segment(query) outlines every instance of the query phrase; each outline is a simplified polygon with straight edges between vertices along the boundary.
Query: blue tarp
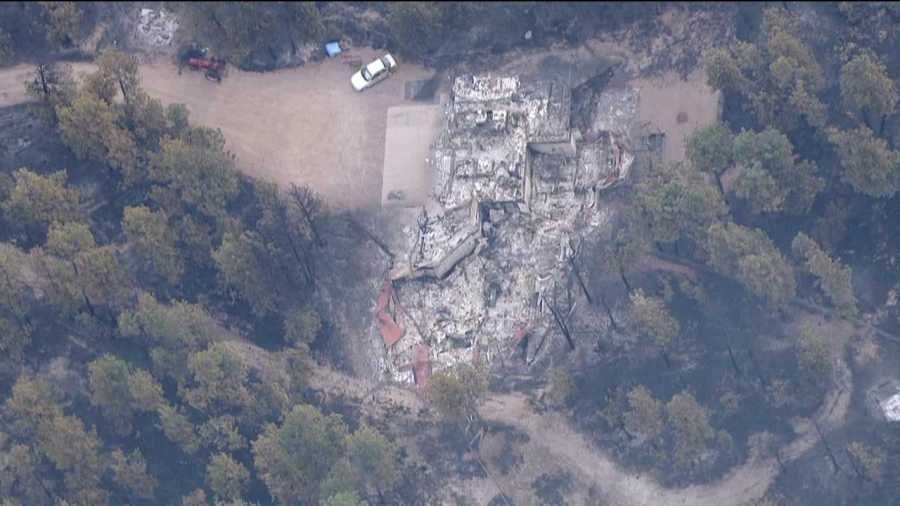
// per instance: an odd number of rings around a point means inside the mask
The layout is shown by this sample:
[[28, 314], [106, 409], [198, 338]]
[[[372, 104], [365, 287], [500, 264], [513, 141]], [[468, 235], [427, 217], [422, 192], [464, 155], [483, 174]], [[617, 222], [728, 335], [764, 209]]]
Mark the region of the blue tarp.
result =
[[333, 57], [342, 52], [339, 42], [334, 42], [330, 42], [325, 45], [325, 50], [329, 57]]

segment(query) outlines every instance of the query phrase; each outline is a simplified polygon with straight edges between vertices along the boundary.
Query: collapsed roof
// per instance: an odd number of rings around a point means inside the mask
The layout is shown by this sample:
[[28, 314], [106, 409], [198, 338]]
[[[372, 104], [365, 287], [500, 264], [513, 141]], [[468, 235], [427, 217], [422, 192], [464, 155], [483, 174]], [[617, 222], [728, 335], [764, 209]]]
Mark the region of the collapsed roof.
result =
[[[522, 83], [517, 77], [483, 75], [457, 77], [445, 111], [443, 127], [429, 159], [434, 181], [429, 200], [420, 210], [416, 226], [407, 228], [406, 242], [379, 297], [376, 319], [385, 344], [384, 370], [391, 379], [421, 384], [426, 363], [438, 369], [462, 361], [481, 360], [487, 364], [535, 336], [535, 342], [565, 328], [566, 308], [557, 303], [583, 236], [608, 223], [609, 213], [600, 203], [599, 192], [626, 178], [634, 158], [623, 133], [606, 132], [587, 141], [571, 125], [571, 89], [557, 82]], [[526, 359], [535, 360], [539, 347]]]

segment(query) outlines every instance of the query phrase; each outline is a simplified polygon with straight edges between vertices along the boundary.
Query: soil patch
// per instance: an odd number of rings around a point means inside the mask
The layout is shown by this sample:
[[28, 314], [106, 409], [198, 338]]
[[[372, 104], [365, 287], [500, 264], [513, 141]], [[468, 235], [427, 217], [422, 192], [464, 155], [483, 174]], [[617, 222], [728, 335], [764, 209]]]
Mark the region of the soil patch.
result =
[[677, 162], [685, 160], [685, 139], [696, 129], [718, 121], [721, 109], [720, 100], [721, 93], [707, 84], [705, 74], [701, 69], [689, 75], [687, 79], [682, 79], [674, 72], [666, 73], [661, 77], [646, 79], [637, 79], [632, 83], [639, 90], [638, 111], [638, 121], [643, 124], [648, 124], [650, 130], [664, 134], [663, 149], [663, 162]]

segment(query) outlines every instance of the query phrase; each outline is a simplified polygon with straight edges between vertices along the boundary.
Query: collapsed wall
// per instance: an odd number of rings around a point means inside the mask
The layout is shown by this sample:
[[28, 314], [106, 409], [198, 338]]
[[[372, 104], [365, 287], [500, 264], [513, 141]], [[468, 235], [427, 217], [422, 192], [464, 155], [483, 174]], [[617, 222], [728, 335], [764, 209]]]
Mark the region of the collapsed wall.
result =
[[[625, 136], [610, 131], [587, 142], [571, 124], [571, 90], [556, 82], [523, 83], [516, 77], [484, 76], [459, 76], [454, 82], [441, 133], [429, 158], [435, 181], [427, 204], [421, 208], [416, 227], [409, 227], [404, 251], [397, 258], [379, 300], [377, 317], [385, 342], [384, 372], [391, 379], [421, 384], [427, 372], [463, 361], [490, 364], [499, 355], [512, 353], [523, 343], [542, 341], [554, 333], [566, 333], [564, 319], [569, 309], [561, 302], [573, 259], [583, 236], [603, 226], [610, 216], [597, 194], [625, 178], [633, 161]], [[540, 347], [525, 356], [529, 363], [539, 358]], [[402, 338], [393, 325], [402, 320]]]

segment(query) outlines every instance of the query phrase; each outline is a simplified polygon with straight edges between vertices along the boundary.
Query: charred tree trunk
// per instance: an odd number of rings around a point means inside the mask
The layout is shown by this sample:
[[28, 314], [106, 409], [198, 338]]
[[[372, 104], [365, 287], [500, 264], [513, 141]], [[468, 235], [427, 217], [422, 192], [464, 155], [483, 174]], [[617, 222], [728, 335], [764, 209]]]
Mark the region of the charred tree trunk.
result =
[[[84, 300], [85, 304], [88, 309], [92, 317], [97, 317], [95, 309], [83, 286], [79, 289]], [[71, 260], [71, 265], [76, 276], [76, 278], [80, 277], [76, 262]]]
[[753, 367], [757, 374], [758, 379], [760, 384], [760, 388], [765, 390], [767, 383], [767, 381], [762, 374], [762, 371], [751, 349], [748, 349], [747, 352], [753, 364]]
[[363, 236], [370, 240], [388, 257], [393, 260], [394, 254], [388, 249], [386, 245], [381, 242], [377, 237], [360, 224], [353, 220], [348, 220], [351, 226], [359, 232]]
[[774, 455], [776, 460], [780, 467], [780, 468], [783, 473], [787, 473], [788, 470], [783, 461], [781, 457], [781, 454], [780, 449], [776, 449]]
[[316, 245], [320, 248], [324, 247], [324, 242], [319, 233], [313, 218], [312, 200], [315, 198], [312, 194], [309, 189], [291, 185], [290, 193], [295, 203], [301, 211], [314, 239]]
[[723, 185], [721, 179], [721, 174], [718, 172], [714, 171], [714, 178], [716, 182], [718, 188], [720, 192], [724, 199], [726, 193]]
[[45, 64], [37, 64], [37, 70], [40, 81], [41, 87], [44, 94], [45, 100], [49, 101], [50, 90], [46, 80], [46, 68]]
[[742, 372], [736, 361], [735, 357], [733, 353], [732, 347], [729, 345], [727, 349], [728, 349], [728, 353], [730, 358], [731, 363], [738, 377], [742, 376]]
[[608, 305], [604, 297], [601, 292], [600, 297], [601, 303], [605, 310], [609, 319], [611, 325], [614, 330], [618, 331], [619, 328], [613, 316], [611, 309]]
[[120, 79], [121, 80], [118, 80], [119, 87], [123, 97], [123, 101], [125, 102], [126, 107], [130, 106], [131, 104], [128, 93], [127, 93], [125, 88], [124, 81]]
[[619, 271], [621, 279], [626, 289], [627, 295], [631, 295], [632, 291], [633, 291], [631, 286], [625, 274], [625, 273], [624, 269], [620, 269]]
[[835, 473], [842, 470], [838, 463], [834, 454], [830, 446], [822, 433], [817, 421], [813, 420], [814, 426], [822, 442], [827, 455], [828, 455], [835, 469]]
[[557, 311], [554, 304], [547, 304], [557, 324], [565, 338], [571, 351], [575, 351], [575, 345], [573, 341], [569, 331], [565, 323], [560, 317]]
[[574, 260], [570, 258], [570, 263], [572, 267], [576, 280], [590, 305], [593, 306], [594, 304], [593, 300], [586, 286], [578, 268]]
[[868, 481], [868, 477], [862, 472], [861, 472], [856, 463], [853, 456], [848, 449], [845, 449], [846, 454], [847, 452], [848, 459], [854, 471], [858, 477], [865, 481]]

